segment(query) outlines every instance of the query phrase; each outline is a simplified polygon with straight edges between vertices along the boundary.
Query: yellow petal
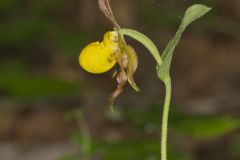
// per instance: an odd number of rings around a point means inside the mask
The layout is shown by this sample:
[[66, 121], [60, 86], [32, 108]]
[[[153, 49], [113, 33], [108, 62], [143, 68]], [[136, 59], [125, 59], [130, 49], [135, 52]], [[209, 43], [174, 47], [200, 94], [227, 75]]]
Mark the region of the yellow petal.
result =
[[116, 38], [116, 33], [114, 32], [107, 32], [104, 36], [103, 42], [95, 42], [88, 45], [81, 51], [79, 58], [79, 62], [81, 67], [85, 70], [91, 73], [98, 74], [106, 72], [110, 70], [116, 63], [117, 56], [118, 52], [118, 46]]

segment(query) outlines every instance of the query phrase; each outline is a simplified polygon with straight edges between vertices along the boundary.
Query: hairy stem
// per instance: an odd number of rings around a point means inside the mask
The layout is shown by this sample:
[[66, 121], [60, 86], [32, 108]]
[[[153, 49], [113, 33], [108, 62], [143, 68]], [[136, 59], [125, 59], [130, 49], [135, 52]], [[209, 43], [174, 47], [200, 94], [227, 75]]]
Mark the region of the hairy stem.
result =
[[169, 110], [171, 98], [171, 81], [170, 77], [168, 78], [164, 81], [166, 90], [166, 92], [164, 104], [163, 110], [162, 123], [161, 140], [161, 160], [167, 160], [167, 140], [168, 124], [168, 120]]

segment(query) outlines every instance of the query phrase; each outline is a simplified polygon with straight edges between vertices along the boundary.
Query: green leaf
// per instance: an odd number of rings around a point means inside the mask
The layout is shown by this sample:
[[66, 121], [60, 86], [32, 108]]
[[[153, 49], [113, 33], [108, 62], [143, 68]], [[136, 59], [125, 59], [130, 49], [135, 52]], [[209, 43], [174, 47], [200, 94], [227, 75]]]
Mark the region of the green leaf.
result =
[[141, 33], [135, 30], [129, 29], [121, 29], [119, 30], [121, 34], [126, 35], [130, 37], [131, 37], [144, 45], [150, 52], [153, 56], [157, 62], [158, 65], [161, 65], [162, 63], [162, 62], [159, 52], [157, 48], [154, 44], [148, 37]]
[[175, 48], [179, 42], [180, 39], [182, 34], [188, 25], [190, 24], [197, 19], [201, 17], [209, 11], [210, 11], [211, 8], [208, 7], [200, 4], [196, 4], [191, 6], [190, 6], [185, 13], [180, 26], [178, 30], [173, 38], [168, 44], [164, 50], [163, 53], [162, 57], [163, 61], [162, 65], [159, 65], [158, 63], [157, 68], [158, 76], [162, 81], [166, 82], [166, 80], [168, 80], [170, 76], [170, 66], [172, 58], [173, 53]]

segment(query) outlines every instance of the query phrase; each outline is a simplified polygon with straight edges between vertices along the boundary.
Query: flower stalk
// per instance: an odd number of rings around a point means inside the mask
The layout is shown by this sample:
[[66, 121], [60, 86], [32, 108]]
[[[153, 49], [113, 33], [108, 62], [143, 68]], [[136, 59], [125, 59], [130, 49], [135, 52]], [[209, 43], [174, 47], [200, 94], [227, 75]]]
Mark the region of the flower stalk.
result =
[[161, 139], [161, 160], [167, 160], [167, 143], [168, 127], [168, 121], [169, 111], [171, 99], [171, 91], [172, 89], [171, 85], [171, 81], [170, 76], [167, 80], [166, 78], [165, 85], [165, 99], [163, 109], [162, 122]]
[[[120, 71], [113, 73], [116, 77], [118, 84], [117, 88], [111, 95], [109, 99], [110, 109], [113, 113], [113, 105], [114, 101], [120, 94], [123, 90], [123, 88], [127, 82], [134, 88], [138, 93], [140, 90], [135, 83], [133, 77], [138, 65], [138, 58], [136, 53], [132, 47], [125, 42], [124, 36], [126, 35], [136, 40], [145, 46], [152, 55], [155, 60], [157, 64], [156, 69], [157, 73], [157, 77], [164, 83], [166, 92], [164, 104], [163, 109], [162, 119], [161, 142], [161, 160], [167, 160], [167, 146], [168, 124], [168, 118], [171, 99], [171, 94], [172, 88], [170, 74], [170, 70], [173, 53], [175, 49], [181, 38], [182, 34], [189, 24], [206, 14], [211, 8], [200, 4], [196, 4], [189, 7], [186, 11], [179, 28], [176, 33], [174, 37], [170, 40], [163, 52], [161, 57], [157, 48], [154, 44], [148, 37], [141, 33], [135, 30], [129, 29], [122, 29], [116, 20], [113, 14], [110, 4], [109, 0], [98, 0], [100, 9], [104, 14], [112, 23], [115, 31], [106, 33], [110, 36], [104, 36], [103, 45], [105, 41], [107, 45], [103, 46], [98, 43], [97, 47], [92, 45], [90, 49], [85, 49], [80, 55], [80, 62], [90, 68], [89, 70], [97, 73], [102, 73], [109, 70], [117, 63]], [[117, 33], [117, 42], [114, 37]], [[82, 59], [81, 54], [85, 55]], [[117, 46], [117, 50], [113, 49]], [[101, 72], [98, 70], [102, 68]]]

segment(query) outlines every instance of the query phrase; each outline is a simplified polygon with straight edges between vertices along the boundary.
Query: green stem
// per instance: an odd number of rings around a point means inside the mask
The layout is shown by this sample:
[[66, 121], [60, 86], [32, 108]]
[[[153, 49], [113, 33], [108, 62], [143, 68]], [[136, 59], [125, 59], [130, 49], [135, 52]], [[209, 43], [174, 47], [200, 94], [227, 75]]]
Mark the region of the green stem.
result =
[[162, 122], [161, 145], [161, 160], [167, 160], [167, 140], [168, 124], [168, 120], [169, 110], [171, 98], [171, 81], [170, 77], [168, 78], [164, 81], [165, 84], [166, 92], [164, 104], [163, 111]]
[[86, 119], [82, 111], [80, 111], [76, 113], [75, 116], [79, 129], [80, 131], [81, 129], [82, 138], [81, 136], [82, 140], [82, 146], [81, 144], [82, 153], [84, 157], [83, 159], [86, 160], [90, 160], [91, 158], [91, 137], [88, 125], [86, 121]]

